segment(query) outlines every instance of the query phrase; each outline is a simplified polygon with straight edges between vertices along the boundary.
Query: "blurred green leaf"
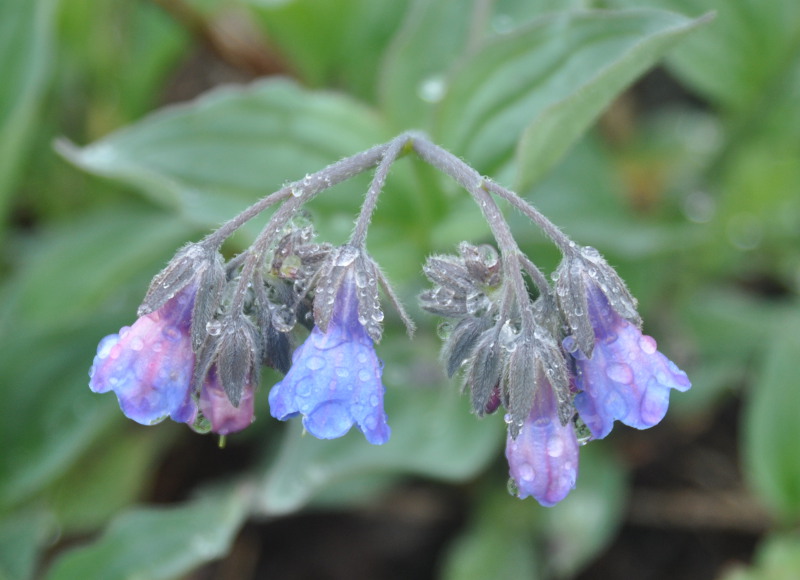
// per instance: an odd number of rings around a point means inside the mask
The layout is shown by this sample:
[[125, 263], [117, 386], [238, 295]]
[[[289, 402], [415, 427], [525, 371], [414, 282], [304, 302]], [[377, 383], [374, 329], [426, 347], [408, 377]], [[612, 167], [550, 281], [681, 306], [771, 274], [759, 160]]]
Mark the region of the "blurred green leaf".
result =
[[797, 361], [800, 354], [800, 303], [795, 302], [795, 310], [780, 323], [772, 327], [762, 369], [750, 388], [744, 412], [743, 450], [744, 472], [749, 476], [750, 482], [762, 500], [779, 520], [796, 524], [800, 519], [800, 462], [797, 458], [797, 442], [800, 437], [800, 386], [797, 381]]
[[314, 87], [329, 86], [346, 89], [352, 94], [373, 100], [377, 75], [380, 69], [379, 61], [402, 19], [402, 15], [406, 10], [410, 0], [395, 0], [391, 2], [376, 2], [372, 0], [295, 0], [287, 2], [276, 2], [269, 0], [245, 0], [251, 5], [269, 39], [289, 61], [289, 67], [295, 69], [306, 84]]
[[468, 159], [480, 171], [495, 175], [505, 168], [516, 150], [516, 189], [524, 190], [554, 164], [618, 94], [637, 77], [650, 67], [679, 40], [707, 19], [693, 20], [667, 12], [642, 10], [625, 12], [582, 12], [554, 14], [489, 42], [480, 50], [462, 61], [449, 79], [435, 133], [447, 147]]
[[[435, 105], [442, 97], [447, 73], [458, 56], [466, 49], [470, 41], [471, 23], [476, 2], [472, 0], [414, 0], [398, 33], [392, 42], [382, 67], [379, 89], [382, 109], [400, 130], [419, 129], [430, 130]], [[482, 39], [477, 36], [471, 42], [478, 42]]]
[[[58, 150], [72, 162], [88, 171], [115, 179], [142, 189], [158, 203], [176, 208], [186, 219], [205, 226], [214, 225], [238, 213], [255, 200], [334, 161], [357, 153], [392, 137], [376, 113], [343, 95], [308, 91], [287, 80], [275, 79], [244, 86], [216, 89], [188, 104], [168, 108], [86, 147], [79, 148], [62, 141]], [[412, 193], [412, 197], [387, 195], [381, 209], [396, 222], [413, 225], [424, 198], [413, 183], [406, 167], [393, 172], [393, 182]], [[368, 182], [360, 179], [355, 185], [348, 183], [314, 201], [313, 207], [324, 213], [331, 223], [344, 214], [349, 222], [359, 205]], [[351, 195], [342, 196], [342, 187]]]
[[0, 521], [0, 580], [28, 580], [33, 577], [37, 556], [45, 541], [47, 534], [52, 531], [52, 521], [44, 511], [26, 510], [8, 516]]
[[49, 82], [48, 74], [51, 64], [54, 21], [57, 0], [40, 0], [36, 1], [10, 1], [0, 2], [0, 68], [3, 72], [3, 81], [0, 85], [0, 228], [4, 227], [6, 211], [30, 137], [30, 132], [36, 121], [37, 111]]
[[163, 449], [168, 431], [123, 424], [120, 420], [118, 425], [127, 429], [116, 429], [106, 434], [73, 465], [67, 474], [55, 482], [47, 494], [51, 500], [52, 506], [63, 532], [70, 533], [92, 531], [106, 522], [117, 512], [137, 499], [148, 479], [152, 475], [150, 471], [159, 455], [159, 447]]
[[465, 531], [460, 534], [448, 548], [439, 577], [443, 580], [485, 580], [489, 578], [516, 578], [528, 580], [536, 580], [543, 577], [544, 563], [537, 551], [536, 527], [540, 520], [543, 509], [533, 499], [521, 500], [511, 497], [502, 485], [496, 485], [489, 489], [484, 489], [479, 498], [480, 502], [472, 519]]
[[746, 568], [738, 567], [723, 576], [721, 580], [795, 580], [800, 569], [800, 538], [797, 533], [773, 533], [765, 538], [757, 549], [753, 566]]
[[202, 564], [220, 557], [227, 552], [247, 512], [249, 494], [241, 487], [217, 491], [177, 507], [167, 508], [141, 508], [124, 513], [117, 517], [102, 536], [94, 543], [68, 551], [58, 558], [46, 576], [47, 580], [73, 580], [79, 578], [96, 578], [106, 580], [168, 580], [184, 574]]
[[35, 494], [66, 470], [107, 426], [118, 411], [114, 397], [99, 397], [88, 390], [88, 371], [99, 339], [135, 319], [135, 308], [145, 291], [147, 281], [172, 252], [186, 240], [192, 230], [178, 220], [150, 211], [120, 206], [117, 212], [97, 211], [43, 233], [20, 258], [23, 264], [2, 289], [0, 328], [4, 344], [0, 351], [0, 391], [10, 404], [0, 407], [0, 437], [16, 443], [0, 455], [0, 507], [5, 507]]
[[[407, 361], [400, 349], [391, 343], [404, 341], [404, 337], [387, 336], [379, 348], [379, 354], [389, 361], [384, 378], [387, 388], [385, 403], [392, 432], [389, 442], [381, 446], [369, 445], [355, 427], [344, 438], [328, 441], [318, 440], [304, 433], [300, 418], [292, 419], [286, 427], [286, 434], [277, 455], [268, 467], [260, 494], [260, 504], [265, 512], [271, 514], [287, 513], [302, 507], [329, 485], [365, 474], [410, 473], [451, 481], [459, 481], [471, 477], [481, 469], [498, 453], [505, 426], [497, 416], [478, 422], [469, 411], [469, 405], [453, 385], [447, 385], [430, 353], [436, 353], [437, 347], [407, 349], [406, 356], [417, 356]], [[437, 379], [443, 384], [438, 387], [428, 383]]]
[[[757, 106], [765, 91], [771, 90], [773, 83], [779, 83], [787, 68], [795, 63], [800, 53], [800, 3], [792, 0], [617, 0], [610, 3], [617, 6], [636, 7], [648, 6], [678, 11], [690, 15], [699, 15], [713, 9], [717, 14], [714, 22], [702, 35], [693, 35], [670, 55], [668, 61], [684, 82], [722, 106], [738, 112]], [[768, 109], [758, 107], [758, 116]]]
[[599, 441], [582, 448], [580, 454], [580, 472], [576, 487], [564, 501], [543, 513], [542, 534], [546, 536], [547, 551], [544, 555], [550, 568], [560, 577], [570, 578], [579, 572], [608, 546], [614, 538], [624, 518], [627, 489], [623, 469], [611, 454], [609, 448]]

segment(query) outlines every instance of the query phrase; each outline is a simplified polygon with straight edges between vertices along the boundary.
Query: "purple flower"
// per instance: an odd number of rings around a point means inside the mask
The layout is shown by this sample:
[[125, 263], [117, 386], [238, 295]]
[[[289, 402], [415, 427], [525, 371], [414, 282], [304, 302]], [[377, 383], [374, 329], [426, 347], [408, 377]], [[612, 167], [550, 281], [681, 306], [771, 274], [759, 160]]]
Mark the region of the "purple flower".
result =
[[510, 475], [519, 498], [533, 497], [543, 506], [550, 507], [563, 500], [575, 485], [578, 468], [578, 443], [571, 421], [563, 426], [559, 419], [557, 402], [551, 385], [544, 380], [537, 388], [532, 409], [528, 417], [524, 422], [517, 437], [507, 436], [506, 455], [509, 463]]
[[197, 286], [188, 285], [154, 312], [143, 315], [131, 327], [123, 327], [119, 334], [108, 335], [100, 342], [90, 373], [90, 389], [99, 393], [114, 391], [124, 414], [131, 419], [145, 425], [153, 425], [169, 417], [174, 421], [187, 423], [198, 430], [211, 431], [223, 435], [244, 429], [253, 421], [253, 384], [245, 385], [238, 408], [233, 406], [219, 383], [215, 366], [211, 368], [203, 384], [198, 400], [191, 387], [196, 358], [192, 348], [190, 327]]
[[232, 404], [219, 381], [217, 376], [216, 367], [212, 367], [206, 379], [200, 394], [199, 402], [200, 412], [210, 423], [212, 432], [222, 435], [240, 431], [249, 426], [254, 421], [254, 389], [252, 384], [247, 384], [243, 391], [237, 408]]
[[382, 366], [374, 350], [373, 343], [359, 319], [354, 273], [351, 269], [345, 276], [336, 293], [333, 312], [325, 333], [316, 325], [307, 340], [294, 352], [292, 365], [285, 378], [270, 390], [269, 400], [272, 417], [283, 420], [302, 413], [304, 428], [317, 438], [328, 439], [342, 437], [355, 423], [371, 444], [382, 444], [388, 441], [390, 432], [383, 406], [384, 388], [381, 381]]
[[595, 346], [591, 358], [587, 358], [578, 348], [572, 336], [564, 340], [563, 347], [574, 356], [577, 371], [576, 384], [579, 391], [574, 400], [575, 407], [594, 437], [599, 439], [607, 436], [616, 420], [639, 429], [649, 428], [662, 420], [668, 408], [670, 388], [685, 392], [691, 385], [686, 374], [657, 350], [656, 340], [644, 334], [635, 325], [621, 317], [610, 305], [604, 293], [595, 286], [587, 287], [588, 313], [595, 335]]
[[109, 335], [100, 342], [90, 373], [90, 389], [101, 394], [113, 390], [117, 396], [123, 413], [131, 419], [145, 425], [156, 424], [169, 417], [178, 422], [193, 423], [197, 413], [197, 407], [191, 396], [190, 386], [195, 360], [190, 337], [190, 323], [196, 287], [189, 285], [157, 310], [140, 317], [131, 327], [123, 327], [118, 334]]

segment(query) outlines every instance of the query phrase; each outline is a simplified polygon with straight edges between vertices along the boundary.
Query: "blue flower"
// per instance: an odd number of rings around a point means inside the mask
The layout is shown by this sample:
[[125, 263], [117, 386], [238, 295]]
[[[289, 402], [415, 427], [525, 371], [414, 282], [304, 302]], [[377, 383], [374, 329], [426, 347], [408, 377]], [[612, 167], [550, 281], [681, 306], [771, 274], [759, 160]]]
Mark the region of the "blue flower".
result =
[[391, 432], [383, 409], [384, 387], [381, 381], [382, 365], [375, 352], [372, 339], [368, 335], [358, 317], [358, 303], [353, 271], [349, 269], [336, 293], [333, 312], [325, 333], [316, 325], [307, 340], [294, 352], [292, 365], [285, 378], [270, 390], [269, 400], [272, 417], [283, 420], [302, 413], [304, 428], [317, 438], [328, 439], [342, 437], [355, 423], [371, 444], [382, 444], [388, 441]]
[[197, 287], [190, 284], [158, 309], [142, 316], [131, 327], [123, 327], [118, 334], [112, 334], [101, 340], [89, 374], [91, 391], [100, 393], [115, 391], [123, 414], [137, 422], [148, 426], [159, 423], [168, 417], [177, 422], [187, 423], [196, 429], [225, 435], [246, 428], [253, 421], [253, 384], [245, 385], [238, 408], [232, 405], [219, 382], [215, 367], [211, 368], [202, 386], [199, 396], [193, 395], [191, 387], [196, 358], [192, 348], [191, 331], [191, 319]]
[[571, 421], [563, 426], [559, 419], [557, 402], [552, 387], [546, 380], [537, 386], [532, 409], [528, 417], [523, 423], [518, 435], [515, 439], [509, 434], [506, 447], [506, 454], [516, 495], [520, 498], [532, 496], [543, 506], [550, 507], [563, 500], [575, 486], [578, 468], [578, 450], [579, 446]]
[[638, 429], [648, 428], [662, 421], [668, 408], [670, 388], [685, 392], [691, 385], [686, 374], [657, 350], [656, 342], [651, 336], [643, 335], [637, 326], [621, 317], [610, 305], [604, 293], [596, 286], [587, 287], [588, 312], [595, 336], [595, 345], [591, 358], [587, 358], [577, 347], [575, 340], [571, 336], [564, 339], [563, 346], [575, 358], [576, 372], [576, 386], [580, 392], [575, 396], [574, 405], [595, 439], [605, 438], [611, 430], [615, 419]]
[[190, 336], [191, 314], [194, 303], [196, 287], [188, 285], [160, 308], [139, 318], [132, 326], [122, 328], [119, 333], [106, 336], [100, 343], [90, 371], [90, 389], [99, 393], [114, 391], [124, 414], [131, 419], [145, 425], [156, 424], [169, 417], [178, 422], [193, 423], [197, 413], [197, 407], [191, 396], [190, 385], [195, 362]]

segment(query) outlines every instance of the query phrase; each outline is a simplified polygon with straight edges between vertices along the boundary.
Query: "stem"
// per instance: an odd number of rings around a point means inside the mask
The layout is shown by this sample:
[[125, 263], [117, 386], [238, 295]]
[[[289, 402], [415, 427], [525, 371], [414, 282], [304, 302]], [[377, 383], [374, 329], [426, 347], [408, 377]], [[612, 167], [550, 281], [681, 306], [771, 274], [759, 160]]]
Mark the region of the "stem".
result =
[[213, 249], [218, 249], [226, 239], [247, 222], [271, 206], [292, 197], [302, 197], [305, 203], [322, 191], [349, 179], [354, 176], [378, 164], [391, 143], [379, 145], [360, 153], [336, 162], [313, 174], [308, 175], [303, 179], [288, 185], [260, 200], [224, 224], [214, 232], [208, 235], [201, 243]]
[[406, 152], [407, 145], [412, 141], [412, 136], [408, 134], [403, 134], [389, 142], [377, 167], [363, 204], [350, 240], [349, 244], [359, 248], [364, 247], [368, 227], [377, 204], [377, 200], [384, 187], [391, 165]]
[[576, 244], [567, 236], [554, 224], [533, 206], [513, 192], [507, 189], [490, 179], [485, 178], [485, 189], [490, 192], [504, 199], [516, 208], [527, 217], [545, 233], [564, 254], [573, 254], [576, 250]]
[[[527, 306], [530, 301], [527, 289], [521, 271], [520, 257], [522, 254], [498, 206], [487, 190], [487, 180], [472, 168], [452, 154], [425, 139], [414, 139], [413, 146], [421, 159], [450, 176], [470, 193], [478, 204], [491, 229], [500, 250], [503, 261], [504, 271], [508, 276], [520, 307], [520, 312], [523, 329], [534, 329], [534, 322], [532, 311]], [[548, 287], [546, 280], [544, 285]]]
[[[234, 294], [231, 306], [231, 312], [237, 313], [242, 309], [249, 285], [263, 258], [270, 245], [301, 206], [312, 199], [321, 192], [378, 164], [384, 156], [390, 144], [384, 144], [372, 148], [364, 152], [342, 160], [285, 187], [252, 206], [231, 220], [214, 233], [207, 237], [205, 243], [221, 245], [222, 241], [247, 221], [277, 201], [280, 194], [286, 201], [277, 209], [248, 250], [240, 279]], [[223, 228], [227, 231], [217, 236]]]

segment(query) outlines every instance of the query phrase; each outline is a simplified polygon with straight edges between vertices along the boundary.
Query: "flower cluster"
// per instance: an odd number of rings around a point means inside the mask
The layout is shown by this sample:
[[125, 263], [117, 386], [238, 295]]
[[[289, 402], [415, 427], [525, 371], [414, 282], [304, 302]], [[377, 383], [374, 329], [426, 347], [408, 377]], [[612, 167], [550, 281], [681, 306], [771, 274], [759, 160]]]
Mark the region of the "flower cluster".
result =
[[[391, 302], [411, 335], [414, 326], [376, 262], [367, 254], [365, 241], [372, 214], [392, 163], [408, 150], [455, 179], [476, 199], [500, 248], [461, 242], [457, 255], [432, 255], [422, 269], [434, 286], [420, 295], [422, 309], [444, 318], [442, 356], [448, 378], [460, 373], [476, 414], [482, 416], [504, 408], [508, 432], [506, 451], [514, 494], [551, 506], [565, 498], [577, 481], [579, 446], [590, 439], [606, 438], [616, 421], [641, 429], [656, 425], [666, 414], [671, 389], [685, 391], [691, 386], [686, 375], [657, 350], [655, 339], [642, 334], [635, 301], [618, 275], [593, 248], [579, 248], [533, 207], [419, 135], [408, 134], [327, 167], [260, 200], [201, 241], [185, 246], [153, 280], [133, 325], [101, 340], [90, 373], [90, 389], [99, 393], [114, 391], [125, 416], [148, 426], [169, 418], [197, 430], [225, 435], [242, 430], [253, 421], [262, 365], [272, 367], [286, 376], [269, 390], [270, 415], [282, 421], [300, 415], [305, 429], [319, 439], [339, 438], [356, 426], [373, 445], [387, 443], [391, 432], [384, 406], [383, 366], [374, 349], [383, 332], [382, 298]], [[376, 171], [349, 241], [340, 246], [314, 242], [314, 232], [300, 208], [320, 192], [373, 166]], [[544, 231], [560, 249], [564, 259], [550, 280], [520, 251], [492, 194], [507, 200]], [[223, 242], [245, 223], [274, 204], [280, 204], [251, 246], [226, 262], [220, 252]], [[298, 323], [309, 332], [304, 342], [295, 348]]]
[[[474, 411], [479, 416], [505, 406], [509, 432], [506, 449], [513, 492], [520, 497], [534, 496], [542, 505], [551, 506], [565, 498], [577, 480], [579, 445], [591, 439], [604, 438], [611, 430], [615, 419], [640, 430], [657, 424], [667, 412], [670, 388], [685, 391], [691, 386], [686, 375], [657, 350], [654, 338], [642, 334], [635, 302], [620, 278], [593, 247], [568, 252], [555, 274], [555, 292], [547, 284], [535, 300], [514, 293], [510, 276], [520, 276], [520, 270], [504, 272], [496, 252], [462, 243], [457, 256], [433, 256], [423, 269], [435, 286], [419, 297], [424, 310], [452, 319], [442, 353], [449, 376], [462, 367], [465, 388], [471, 392]], [[506, 261], [506, 270], [521, 263], [517, 255]]]

